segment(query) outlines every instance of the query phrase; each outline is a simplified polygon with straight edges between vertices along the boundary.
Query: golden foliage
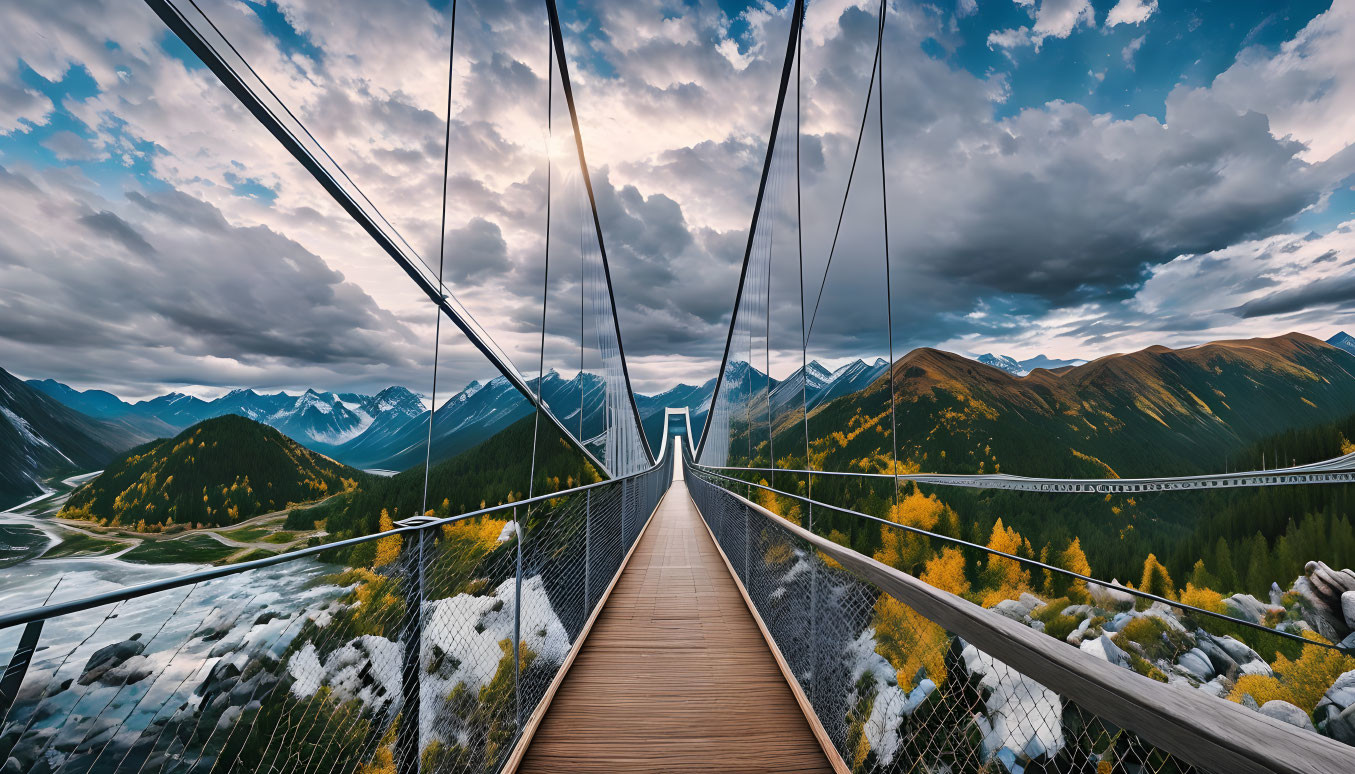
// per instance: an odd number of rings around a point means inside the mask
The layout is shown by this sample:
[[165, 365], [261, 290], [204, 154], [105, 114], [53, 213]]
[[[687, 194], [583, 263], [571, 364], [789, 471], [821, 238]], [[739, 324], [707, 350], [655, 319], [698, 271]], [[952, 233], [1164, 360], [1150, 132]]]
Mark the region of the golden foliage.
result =
[[[986, 578], [988, 587], [1008, 593], [1015, 592], [1019, 596], [1019, 590], [1029, 589], [1031, 577], [1028, 571], [1024, 570], [1018, 561], [1006, 557], [989, 554], [986, 565]], [[1015, 529], [1006, 527], [1000, 517], [994, 525], [987, 547], [992, 550], [1018, 556], [1023, 550], [1030, 554], [1030, 546]], [[1001, 598], [1012, 598], [1007, 595]]]
[[[1092, 572], [1090, 565], [1080, 545], [1080, 538], [1075, 537], [1067, 547], [1058, 555], [1056, 563], [1060, 568], [1083, 575], [1090, 576]], [[1089, 596], [1085, 581], [1073, 580], [1065, 593], [1070, 599], [1080, 602], [1085, 602]]]
[[1175, 586], [1166, 568], [1159, 561], [1154, 554], [1150, 553], [1145, 559], [1143, 572], [1140, 584], [1138, 588], [1142, 591], [1166, 598], [1175, 598]]
[[927, 562], [920, 579], [937, 588], [958, 595], [968, 593], [970, 585], [965, 575], [965, 562], [963, 554], [957, 549], [948, 547], [942, 550], [940, 554]]
[[[403, 538], [400, 534], [381, 538], [376, 541], [376, 556], [373, 563], [373, 567], [381, 567], [392, 563], [398, 559], [402, 546]], [[394, 529], [394, 524], [387, 510], [383, 508], [379, 520], [379, 531], [386, 532]]]
[[881, 595], [875, 607], [876, 651], [895, 668], [898, 685], [905, 691], [915, 688], [913, 679], [921, 667], [927, 676], [939, 685], [945, 678], [944, 658], [949, 646], [949, 639], [944, 629], [889, 595]]
[[1197, 587], [1188, 582], [1186, 587], [1180, 594], [1179, 601], [1184, 604], [1197, 607], [1217, 613], [1226, 613], [1226, 608], [1223, 601], [1223, 595], [1208, 588]]

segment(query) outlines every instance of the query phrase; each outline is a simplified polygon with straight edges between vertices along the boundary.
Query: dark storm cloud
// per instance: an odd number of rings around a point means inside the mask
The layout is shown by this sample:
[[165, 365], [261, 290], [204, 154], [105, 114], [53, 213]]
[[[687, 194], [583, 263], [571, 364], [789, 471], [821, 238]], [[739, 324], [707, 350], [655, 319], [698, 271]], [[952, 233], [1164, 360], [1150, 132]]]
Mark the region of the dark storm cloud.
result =
[[446, 279], [455, 284], [479, 284], [506, 271], [510, 265], [507, 252], [507, 244], [498, 225], [477, 216], [467, 226], [448, 233], [447, 258], [444, 273]]
[[[1, 225], [8, 237], [0, 252], [0, 305], [7, 367], [42, 376], [47, 363], [62, 361], [62, 375], [91, 382], [130, 377], [129, 369], [199, 371], [195, 383], [213, 384], [212, 367], [200, 359], [251, 366], [341, 371], [352, 368], [408, 369], [414, 364], [412, 333], [357, 286], [294, 241], [265, 226], [234, 226], [213, 206], [177, 191], [130, 195], [128, 205], [91, 201], [27, 176], [0, 174]], [[34, 184], [44, 194], [39, 202], [30, 194]], [[156, 352], [154, 366], [145, 362], [148, 352]], [[42, 208], [41, 220], [30, 215], [34, 207]]]
[[110, 238], [120, 243], [129, 251], [147, 255], [153, 254], [155, 250], [142, 236], [139, 232], [115, 214], [106, 210], [98, 213], [84, 216], [79, 219], [79, 223], [97, 234]]
[[1250, 318], [1291, 313], [1319, 306], [1336, 306], [1340, 308], [1347, 308], [1355, 304], [1355, 277], [1345, 277], [1278, 292], [1247, 302], [1236, 310], [1243, 318]]

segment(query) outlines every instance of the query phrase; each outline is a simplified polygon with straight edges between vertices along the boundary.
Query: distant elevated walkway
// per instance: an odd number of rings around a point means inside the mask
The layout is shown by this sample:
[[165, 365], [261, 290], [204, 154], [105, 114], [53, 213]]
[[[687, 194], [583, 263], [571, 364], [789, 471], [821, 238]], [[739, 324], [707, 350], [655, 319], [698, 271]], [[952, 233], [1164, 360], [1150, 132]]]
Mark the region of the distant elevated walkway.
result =
[[833, 771], [682, 482], [679, 478], [665, 496], [532, 739], [518, 772], [628, 772], [723, 771], [829, 772]]

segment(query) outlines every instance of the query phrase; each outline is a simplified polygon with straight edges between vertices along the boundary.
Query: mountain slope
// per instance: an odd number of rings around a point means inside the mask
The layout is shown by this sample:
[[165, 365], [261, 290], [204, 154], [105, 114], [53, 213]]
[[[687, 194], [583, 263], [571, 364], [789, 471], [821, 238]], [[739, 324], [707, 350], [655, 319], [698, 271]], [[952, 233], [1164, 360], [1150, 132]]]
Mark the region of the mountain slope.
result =
[[[531, 473], [534, 422], [528, 415], [483, 442], [450, 459], [434, 464], [429, 473], [427, 507], [441, 518], [467, 512], [486, 505], [525, 498]], [[293, 509], [288, 516], [287, 529], [311, 529], [316, 522], [323, 521], [330, 541], [377, 532], [383, 510], [394, 521], [418, 514], [424, 506], [424, 472], [422, 464], [392, 477], [365, 477], [356, 488], [314, 507]], [[543, 494], [601, 480], [598, 472], [552, 424], [542, 423], [537, 445], [535, 494]], [[353, 564], [369, 563], [374, 544], [356, 547], [347, 560]]]
[[129, 427], [89, 417], [64, 405], [0, 369], [0, 508], [7, 507], [37, 495], [43, 491], [40, 482], [53, 475], [100, 468], [116, 457], [118, 453], [148, 438]]
[[[1267, 435], [1295, 427], [1337, 419], [1355, 412], [1355, 360], [1321, 341], [1298, 333], [1275, 338], [1219, 342], [1178, 350], [1159, 347], [1105, 357], [1057, 373], [1040, 369], [1022, 378], [940, 350], [917, 349], [895, 363], [894, 375], [900, 456], [925, 470], [943, 472], [1002, 472], [1040, 476], [1139, 476], [1201, 473], [1221, 467], [1223, 456]], [[811, 436], [820, 440], [843, 428], [856, 414], [888, 424], [888, 380], [881, 376], [868, 390], [823, 406], [811, 415]], [[853, 433], [844, 447], [822, 447], [829, 468], [838, 469], [888, 447], [888, 433]]]
[[341, 491], [368, 477], [301, 446], [276, 430], [243, 417], [228, 415], [207, 420], [187, 429], [175, 437], [144, 444], [109, 465], [101, 475], [73, 492], [60, 514], [65, 517], [91, 519], [130, 526], [143, 521], [148, 525], [191, 522], [220, 526], [286, 507], [291, 503], [313, 500]]

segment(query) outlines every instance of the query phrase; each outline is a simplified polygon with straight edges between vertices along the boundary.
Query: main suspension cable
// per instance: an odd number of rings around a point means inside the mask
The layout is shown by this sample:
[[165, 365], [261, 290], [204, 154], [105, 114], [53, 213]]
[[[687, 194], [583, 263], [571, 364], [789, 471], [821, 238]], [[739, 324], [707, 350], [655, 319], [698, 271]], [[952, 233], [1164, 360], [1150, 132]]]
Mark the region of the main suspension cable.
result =
[[877, 92], [877, 115], [879, 123], [879, 149], [881, 176], [882, 217], [884, 241], [884, 258], [886, 285], [887, 328], [889, 352], [888, 377], [890, 404], [892, 459], [892, 473], [894, 477], [894, 506], [898, 506], [898, 447], [897, 440], [896, 403], [894, 388], [894, 358], [892, 312], [892, 284], [890, 266], [887, 185], [887, 177], [885, 157], [884, 107], [883, 103], [884, 85], [883, 38], [887, 8], [887, 0], [881, 0], [880, 18], [877, 36], [877, 59], [880, 87]]
[[[438, 271], [438, 293], [443, 292], [446, 234], [451, 118], [457, 2], [453, 0], [451, 8], [448, 68], [448, 84], [446, 104], [446, 119], [442, 181]], [[433, 439], [437, 389], [440, 345], [440, 325], [443, 314], [440, 306], [435, 304], [435, 330], [432, 386], [431, 390], [423, 493], [421, 514], [428, 514], [428, 495], [431, 465], [431, 451]]]
[[[872, 65], [867, 91], [851, 166], [846, 184], [830, 250], [806, 336], [806, 342], [812, 332], [822, 298], [840, 234], [863, 140], [864, 133], [868, 120], [871, 99], [873, 95], [877, 70], [881, 62], [881, 36], [877, 30], [877, 43]], [[877, 27], [883, 30], [883, 8]]]

